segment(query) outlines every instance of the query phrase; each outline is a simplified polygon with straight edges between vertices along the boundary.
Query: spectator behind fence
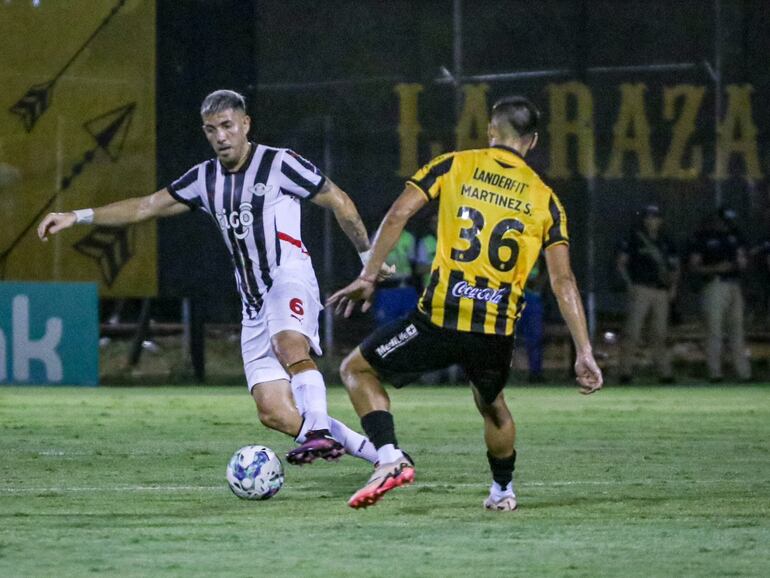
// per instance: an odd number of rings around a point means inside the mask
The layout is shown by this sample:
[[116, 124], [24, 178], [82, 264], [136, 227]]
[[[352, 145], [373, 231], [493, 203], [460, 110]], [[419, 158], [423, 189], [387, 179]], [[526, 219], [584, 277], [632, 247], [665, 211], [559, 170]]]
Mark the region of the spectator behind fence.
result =
[[751, 366], [747, 357], [744, 330], [744, 300], [740, 283], [741, 275], [747, 267], [748, 259], [744, 240], [735, 223], [735, 211], [722, 207], [717, 213], [706, 220], [695, 233], [690, 245], [689, 256], [689, 265], [691, 272], [700, 277], [701, 285], [701, 304], [707, 333], [706, 342], [706, 356], [709, 380], [713, 383], [722, 382], [722, 366], [723, 325], [727, 331], [733, 367], [740, 380], [747, 381], [751, 379]]
[[404, 230], [400, 236], [396, 245], [387, 257], [387, 263], [395, 266], [396, 270], [392, 277], [379, 285], [374, 302], [374, 315], [376, 324], [380, 326], [395, 320], [409, 313], [417, 304], [418, 294], [414, 282], [414, 266], [416, 259], [416, 239], [411, 232]]
[[666, 343], [670, 316], [671, 303], [676, 295], [680, 273], [679, 261], [674, 244], [662, 231], [663, 217], [658, 205], [647, 205], [641, 213], [642, 221], [621, 245], [617, 258], [617, 269], [628, 290], [628, 304], [627, 315], [622, 337], [620, 368], [620, 383], [631, 383], [643, 326], [648, 315], [652, 317], [651, 334], [652, 346], [660, 383], [670, 383], [674, 381], [669, 350]]
[[421, 290], [425, 289], [428, 285], [430, 278], [432, 264], [436, 254], [437, 240], [436, 234], [437, 230], [438, 217], [437, 213], [433, 213], [430, 217], [429, 222], [429, 229], [427, 233], [421, 237], [417, 245], [416, 264], [416, 273], [419, 279], [420, 287]]
[[528, 383], [541, 383], [545, 381], [543, 370], [544, 313], [543, 294], [547, 280], [547, 270], [543, 266], [542, 259], [538, 258], [529, 275], [524, 291], [524, 300], [525, 306], [520, 319], [516, 326], [517, 334], [524, 342], [528, 361]]

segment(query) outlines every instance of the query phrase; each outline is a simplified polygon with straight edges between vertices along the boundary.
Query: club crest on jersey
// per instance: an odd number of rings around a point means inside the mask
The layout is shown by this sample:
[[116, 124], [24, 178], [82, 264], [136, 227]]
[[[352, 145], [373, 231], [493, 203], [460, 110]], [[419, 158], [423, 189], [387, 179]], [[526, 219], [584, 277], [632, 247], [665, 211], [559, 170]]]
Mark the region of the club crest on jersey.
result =
[[272, 190], [272, 185], [266, 185], [262, 183], [257, 183], [257, 184], [247, 187], [247, 191], [251, 193], [256, 196], [264, 196]]
[[465, 281], [459, 281], [452, 287], [451, 294], [457, 298], [463, 297], [475, 300], [498, 304], [506, 292], [506, 289], [502, 289], [480, 288], [470, 284]]
[[254, 219], [250, 203], [242, 203], [239, 207], [239, 209], [228, 212], [223, 209], [216, 212], [216, 218], [223, 232], [232, 231], [237, 239], [243, 239], [249, 235]]

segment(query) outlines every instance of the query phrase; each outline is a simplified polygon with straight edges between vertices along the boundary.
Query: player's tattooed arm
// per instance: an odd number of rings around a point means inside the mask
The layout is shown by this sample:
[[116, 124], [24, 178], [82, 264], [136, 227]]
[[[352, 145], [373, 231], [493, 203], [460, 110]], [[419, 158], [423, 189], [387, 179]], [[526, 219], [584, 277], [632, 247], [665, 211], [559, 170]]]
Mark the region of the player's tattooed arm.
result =
[[348, 195], [340, 188], [327, 178], [320, 191], [312, 198], [312, 202], [333, 212], [339, 225], [359, 253], [369, 250], [370, 246], [367, 232], [355, 205]]

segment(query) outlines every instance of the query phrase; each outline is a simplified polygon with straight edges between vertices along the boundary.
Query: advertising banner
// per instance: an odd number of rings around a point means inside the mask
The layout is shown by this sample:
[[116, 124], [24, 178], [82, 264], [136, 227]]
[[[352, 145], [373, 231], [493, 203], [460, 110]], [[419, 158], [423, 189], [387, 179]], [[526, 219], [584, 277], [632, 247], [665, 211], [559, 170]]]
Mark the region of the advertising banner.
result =
[[99, 355], [98, 292], [96, 283], [22, 283], [0, 282], [0, 384], [98, 385]]

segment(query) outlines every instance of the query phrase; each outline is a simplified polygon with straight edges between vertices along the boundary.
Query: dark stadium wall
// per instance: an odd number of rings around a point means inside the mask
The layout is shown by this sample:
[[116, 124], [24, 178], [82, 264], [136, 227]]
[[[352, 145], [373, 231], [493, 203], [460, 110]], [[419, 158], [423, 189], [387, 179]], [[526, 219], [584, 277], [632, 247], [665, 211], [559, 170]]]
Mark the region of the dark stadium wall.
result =
[[[258, 63], [255, 38], [256, 14], [254, 3], [234, 0], [197, 1], [159, 0], [157, 10], [158, 34], [157, 98], [158, 188], [166, 186], [196, 164], [214, 156], [202, 132], [199, 111], [202, 100], [211, 91], [222, 88], [244, 91], [255, 82]], [[159, 221], [159, 286], [163, 297], [196, 297], [204, 303], [207, 318], [213, 320], [237, 320], [240, 311], [233, 277], [231, 259], [212, 220], [199, 212]]]
[[[330, 149], [331, 177], [355, 199], [368, 227], [373, 230], [413, 169], [440, 152], [483, 145], [488, 106], [501, 96], [517, 92], [531, 96], [545, 112], [540, 143], [530, 161], [556, 189], [569, 213], [575, 269], [585, 288], [589, 237], [594, 241], [598, 309], [612, 312], [621, 302], [611, 289], [612, 255], [643, 204], [656, 201], [663, 207], [672, 233], [681, 248], [701, 217], [715, 206], [717, 182], [724, 202], [737, 208], [749, 237], [760, 235], [758, 216], [767, 202], [766, 176], [770, 170], [769, 110], [760, 104], [769, 98], [770, 74], [762, 58], [770, 49], [768, 17], [761, 1], [722, 2], [722, 110], [720, 116], [721, 163], [715, 159], [715, 86], [706, 61], [713, 67], [715, 26], [711, 3], [654, 1], [625, 3], [621, 12], [614, 1], [536, 2], [483, 1], [463, 2], [462, 68], [464, 75], [497, 75], [530, 70], [565, 70], [563, 75], [537, 78], [467, 80], [457, 87], [440, 81], [442, 67], [453, 70], [453, 4], [450, 0], [370, 2], [334, 0], [323, 2], [264, 0], [253, 2], [182, 3], [158, 2], [158, 61], [159, 175], [163, 185], [209, 153], [198, 131], [196, 109], [204, 93], [220, 85], [242, 90], [249, 99], [255, 138], [267, 144], [291, 147], [323, 168], [326, 147]], [[218, 239], [201, 235], [206, 224], [192, 216], [160, 225], [161, 291], [181, 294], [202, 284], [221, 296], [222, 279], [229, 278], [229, 262]], [[340, 285], [357, 273], [358, 263], [349, 243], [334, 225], [334, 279], [323, 279], [323, 211], [311, 206], [305, 212], [306, 238], [324, 289]], [[689, 69], [662, 72], [612, 68], [665, 63], [694, 63]], [[417, 220], [412, 227], [420, 234], [425, 220]]]
[[[703, 61], [714, 61], [714, 22], [710, 4], [701, 2], [633, 2], [618, 11], [616, 2], [463, 2], [463, 69], [465, 74], [501, 74], [525, 70], [568, 69], [564, 77], [468, 82], [460, 88], [463, 98], [456, 118], [455, 88], [436, 82], [442, 66], [452, 69], [452, 2], [327, 2], [310, 10], [305, 2], [262, 1], [260, 7], [259, 35], [261, 68], [257, 107], [270, 112], [262, 133], [272, 140], [314, 152], [320, 135], [304, 128], [297, 115], [333, 117], [335, 179], [359, 201], [368, 224], [373, 228], [402, 187], [408, 172], [441, 151], [483, 144], [485, 131], [467, 121], [485, 119], [485, 109], [498, 97], [512, 93], [529, 94], [545, 111], [541, 145], [530, 159], [560, 194], [570, 216], [573, 256], [579, 278], [585, 289], [588, 237], [593, 237], [595, 247], [596, 289], [600, 308], [617, 308], [621, 301], [611, 290], [612, 259], [617, 243], [636, 219], [635, 212], [648, 201], [662, 204], [671, 230], [682, 249], [701, 217], [715, 205], [714, 152], [714, 86]], [[760, 2], [723, 3], [723, 73], [722, 108], [724, 151], [720, 182], [723, 200], [739, 209], [750, 232], [762, 205], [770, 148], [767, 141], [768, 111], [760, 104], [767, 96], [768, 72], [758, 58], [767, 49], [767, 19]], [[576, 99], [568, 93], [574, 84], [590, 101], [589, 131], [595, 144], [594, 227], [588, 231], [587, 172], [581, 170], [578, 139], [565, 134], [557, 115], [572, 121], [578, 113]], [[638, 66], [674, 62], [698, 64], [691, 71], [588, 73], [599, 67]], [[294, 25], [303, 32], [289, 41], [268, 32]], [[338, 262], [344, 279], [355, 274], [355, 259]], [[685, 115], [695, 111], [691, 133]], [[340, 34], [329, 31], [344, 31], [344, 42], [332, 42]], [[349, 256], [343, 240], [340, 254]], [[695, 95], [703, 93], [697, 108]]]

